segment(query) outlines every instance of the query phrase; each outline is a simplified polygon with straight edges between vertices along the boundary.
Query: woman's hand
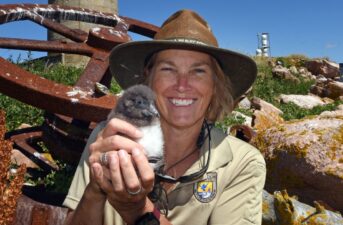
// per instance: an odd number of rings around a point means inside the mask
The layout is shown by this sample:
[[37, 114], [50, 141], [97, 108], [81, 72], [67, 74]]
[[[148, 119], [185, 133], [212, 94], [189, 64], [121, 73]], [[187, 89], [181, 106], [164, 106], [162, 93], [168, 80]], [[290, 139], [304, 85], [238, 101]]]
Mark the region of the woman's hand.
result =
[[[127, 223], [133, 223], [145, 211], [147, 207], [151, 207], [152, 203], [147, 198], [147, 194], [152, 190], [154, 182], [154, 173], [144, 153], [144, 148], [135, 141], [142, 136], [140, 131], [132, 125], [124, 121], [115, 118], [111, 120], [99, 134], [95, 142], [89, 146], [90, 154], [89, 160], [91, 171], [91, 183], [99, 188], [106, 195], [109, 202], [114, 207]], [[100, 162], [101, 155], [106, 153], [108, 164], [103, 166]]]

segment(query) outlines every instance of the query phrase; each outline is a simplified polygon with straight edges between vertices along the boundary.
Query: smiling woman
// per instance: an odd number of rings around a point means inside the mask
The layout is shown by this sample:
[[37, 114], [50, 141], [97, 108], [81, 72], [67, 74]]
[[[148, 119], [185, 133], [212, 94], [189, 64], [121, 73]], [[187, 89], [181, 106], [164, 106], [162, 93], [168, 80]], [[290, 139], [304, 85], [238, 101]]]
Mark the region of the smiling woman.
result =
[[[263, 157], [258, 150], [244, 142], [224, 134], [221, 130], [214, 128], [213, 123], [223, 115], [231, 112], [234, 102], [249, 89], [256, 77], [256, 64], [248, 57], [229, 50], [219, 48], [216, 39], [205, 20], [193, 11], [181, 10], [170, 16], [155, 35], [154, 40], [130, 42], [116, 46], [112, 51], [109, 59], [111, 72], [121, 87], [126, 89], [134, 85], [144, 83], [151, 87], [156, 96], [156, 106], [159, 113], [164, 142], [163, 164], [155, 174], [138, 140], [142, 137], [142, 133], [132, 124], [117, 118], [101, 124], [95, 129], [89, 139], [64, 205], [73, 210], [68, 216], [66, 224], [128, 224], [132, 225], [175, 224], [201, 225], [214, 224], [261, 224], [262, 214], [262, 194], [265, 178], [265, 165]], [[102, 160], [106, 155], [106, 163]]]
[[151, 69], [149, 77], [152, 76], [152, 87], [157, 96], [156, 103], [160, 111], [161, 117], [166, 123], [171, 124], [176, 127], [187, 127], [194, 126], [196, 122], [200, 128], [204, 118], [209, 104], [212, 98], [213, 88], [213, 81], [214, 73], [212, 67], [213, 67], [209, 55], [204, 53], [186, 50], [165, 50], [157, 53], [156, 60]]

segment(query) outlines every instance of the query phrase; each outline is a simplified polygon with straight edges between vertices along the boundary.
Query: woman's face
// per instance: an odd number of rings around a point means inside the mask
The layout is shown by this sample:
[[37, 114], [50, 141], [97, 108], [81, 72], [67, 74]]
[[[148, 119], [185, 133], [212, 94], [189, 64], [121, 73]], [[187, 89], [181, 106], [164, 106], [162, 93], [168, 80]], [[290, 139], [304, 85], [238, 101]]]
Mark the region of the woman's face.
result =
[[162, 122], [165, 122], [172, 126], [179, 127], [190, 127], [193, 125], [201, 123], [204, 119], [213, 94], [214, 83], [213, 78], [213, 67], [210, 56], [207, 54], [195, 51], [185, 50], [179, 50], [171, 49], [158, 52], [149, 76], [152, 76], [152, 87], [156, 95], [156, 103], [160, 113]]

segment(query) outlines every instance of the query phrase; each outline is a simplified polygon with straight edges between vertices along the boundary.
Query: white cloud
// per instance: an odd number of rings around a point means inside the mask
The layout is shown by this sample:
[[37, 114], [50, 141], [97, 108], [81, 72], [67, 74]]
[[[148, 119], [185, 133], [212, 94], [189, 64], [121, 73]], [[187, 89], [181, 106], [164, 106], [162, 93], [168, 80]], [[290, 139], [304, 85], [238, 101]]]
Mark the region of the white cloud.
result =
[[338, 47], [336, 46], [338, 45], [331, 43], [327, 43], [325, 46], [326, 49], [330, 49]]

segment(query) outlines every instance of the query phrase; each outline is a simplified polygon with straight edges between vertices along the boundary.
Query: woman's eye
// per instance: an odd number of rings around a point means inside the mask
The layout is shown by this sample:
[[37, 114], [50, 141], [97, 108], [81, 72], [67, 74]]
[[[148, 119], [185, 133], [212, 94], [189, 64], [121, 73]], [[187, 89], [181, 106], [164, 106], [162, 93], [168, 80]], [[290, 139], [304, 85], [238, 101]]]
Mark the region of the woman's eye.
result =
[[172, 71], [174, 70], [170, 67], [163, 67], [162, 66], [161, 71]]
[[202, 75], [206, 73], [206, 70], [202, 68], [197, 68], [193, 70], [194, 74], [198, 75]]

